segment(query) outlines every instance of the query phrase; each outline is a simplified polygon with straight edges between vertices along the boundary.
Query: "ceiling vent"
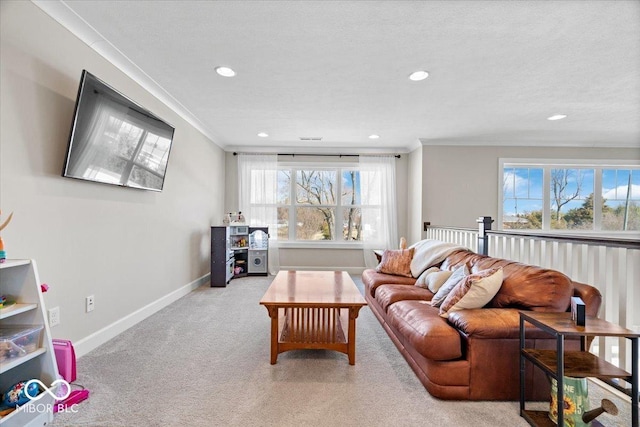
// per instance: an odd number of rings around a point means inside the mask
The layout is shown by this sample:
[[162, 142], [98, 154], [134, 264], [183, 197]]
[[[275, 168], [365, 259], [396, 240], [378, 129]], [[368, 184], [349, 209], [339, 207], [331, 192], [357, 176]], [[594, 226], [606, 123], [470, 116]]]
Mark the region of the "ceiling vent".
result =
[[300, 137], [298, 138], [302, 141], [321, 141], [322, 139], [322, 137]]

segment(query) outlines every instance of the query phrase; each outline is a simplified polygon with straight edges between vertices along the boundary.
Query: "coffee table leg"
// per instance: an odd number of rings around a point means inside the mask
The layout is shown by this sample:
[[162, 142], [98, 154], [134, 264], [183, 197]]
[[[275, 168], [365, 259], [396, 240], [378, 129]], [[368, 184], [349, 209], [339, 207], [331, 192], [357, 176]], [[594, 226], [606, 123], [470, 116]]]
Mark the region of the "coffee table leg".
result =
[[356, 334], [356, 330], [355, 326], [357, 317], [359, 313], [360, 307], [351, 307], [349, 310], [348, 340], [348, 357], [350, 365], [355, 365], [355, 354]]
[[278, 349], [278, 307], [269, 307], [269, 314], [271, 318], [271, 358], [270, 362], [272, 365], [277, 363]]

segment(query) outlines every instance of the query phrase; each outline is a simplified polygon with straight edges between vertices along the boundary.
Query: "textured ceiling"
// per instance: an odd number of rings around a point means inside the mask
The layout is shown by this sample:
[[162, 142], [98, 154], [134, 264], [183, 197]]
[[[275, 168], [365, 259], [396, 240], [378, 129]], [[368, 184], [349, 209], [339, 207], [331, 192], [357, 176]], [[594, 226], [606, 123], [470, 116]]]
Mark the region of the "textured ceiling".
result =
[[[57, 10], [58, 20], [91, 44], [105, 44], [131, 61], [140, 81], [140, 70], [176, 105], [181, 105], [200, 127], [224, 149], [353, 152], [378, 150], [404, 152], [422, 144], [455, 144], [640, 147], [640, 1], [190, 1], [69, 1], [62, 2], [34, 1], [46, 11]], [[233, 67], [238, 76], [224, 79], [213, 71], [219, 65]], [[407, 75], [418, 69], [429, 70], [428, 80], [411, 82]], [[545, 119], [554, 114], [567, 114], [568, 118], [556, 122]], [[299, 137], [322, 137], [322, 142], [301, 142]], [[257, 138], [258, 132], [268, 132], [270, 138]], [[380, 139], [371, 141], [369, 134], [380, 134]], [[80, 16], [84, 30], [76, 22]]]

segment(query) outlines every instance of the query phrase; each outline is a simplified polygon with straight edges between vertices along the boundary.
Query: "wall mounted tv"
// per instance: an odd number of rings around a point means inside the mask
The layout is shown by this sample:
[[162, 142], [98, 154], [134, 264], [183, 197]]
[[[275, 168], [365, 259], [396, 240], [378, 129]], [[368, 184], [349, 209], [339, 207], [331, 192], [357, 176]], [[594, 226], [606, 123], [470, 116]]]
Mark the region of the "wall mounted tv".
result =
[[117, 91], [84, 69], [81, 78], [63, 173], [64, 177], [156, 191], [162, 191], [174, 130], [172, 126]]

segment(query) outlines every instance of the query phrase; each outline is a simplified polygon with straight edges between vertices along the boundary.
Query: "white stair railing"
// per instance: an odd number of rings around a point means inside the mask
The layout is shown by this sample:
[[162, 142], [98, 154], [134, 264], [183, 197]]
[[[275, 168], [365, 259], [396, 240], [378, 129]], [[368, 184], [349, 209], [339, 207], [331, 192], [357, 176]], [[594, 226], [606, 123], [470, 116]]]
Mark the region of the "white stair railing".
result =
[[[599, 235], [583, 235], [551, 233], [538, 233], [533, 230], [521, 231], [501, 231], [491, 230], [485, 226], [490, 223], [485, 220], [484, 227], [480, 224], [479, 230], [464, 228], [427, 225], [425, 237], [462, 245], [482, 254], [482, 244], [478, 244], [479, 238], [487, 240], [487, 255], [556, 270], [565, 274], [575, 281], [592, 285], [602, 293], [603, 300], [598, 317], [619, 325], [636, 332], [640, 332], [640, 242], [636, 239], [603, 237]], [[626, 339], [598, 337], [594, 341], [590, 350], [613, 364], [631, 373], [631, 353], [630, 342]]]
[[468, 229], [449, 227], [428, 227], [425, 238], [428, 239], [432, 239], [456, 244], [468, 248], [474, 252], [478, 252], [478, 236], [479, 234], [477, 229]]
[[[488, 231], [489, 255], [560, 271], [576, 281], [594, 286], [601, 292], [603, 298], [598, 317], [640, 333], [640, 243], [631, 239], [611, 238], [565, 234], [537, 233], [533, 234], [516, 232]], [[591, 351], [613, 364], [631, 372], [631, 349], [629, 339], [599, 337], [593, 342]]]

